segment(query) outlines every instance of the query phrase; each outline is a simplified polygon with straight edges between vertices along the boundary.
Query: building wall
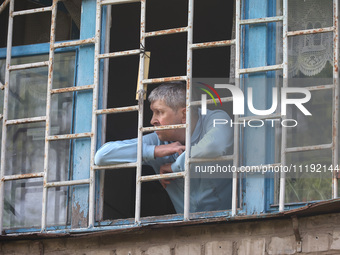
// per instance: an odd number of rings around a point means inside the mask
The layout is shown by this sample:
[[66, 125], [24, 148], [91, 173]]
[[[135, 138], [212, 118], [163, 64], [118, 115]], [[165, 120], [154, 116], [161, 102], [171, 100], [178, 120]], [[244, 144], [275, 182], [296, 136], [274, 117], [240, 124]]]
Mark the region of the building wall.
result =
[[240, 221], [213, 223], [207, 223], [190, 226], [166, 226], [148, 227], [130, 231], [110, 231], [47, 239], [37, 238], [33, 240], [1, 240], [0, 254], [43, 254], [110, 255], [149, 255], [153, 254], [168, 255], [189, 254], [212, 255], [220, 254], [241, 255], [251, 255], [264, 254], [268, 255], [287, 254], [340, 254], [340, 213], [298, 218], [299, 231], [302, 239], [302, 252], [296, 252], [297, 246], [291, 218], [277, 219], [266, 219], [247, 221]]

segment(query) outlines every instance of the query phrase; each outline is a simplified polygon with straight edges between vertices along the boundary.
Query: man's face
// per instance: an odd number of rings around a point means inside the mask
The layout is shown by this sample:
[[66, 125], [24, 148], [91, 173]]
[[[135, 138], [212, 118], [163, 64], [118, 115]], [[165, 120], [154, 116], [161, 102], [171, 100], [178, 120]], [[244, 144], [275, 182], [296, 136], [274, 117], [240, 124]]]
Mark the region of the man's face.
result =
[[[167, 106], [163, 100], [157, 100], [152, 102], [150, 106], [151, 110], [152, 110], [153, 114], [151, 121], [150, 120], [151, 125], [156, 126], [170, 125], [183, 124], [186, 122], [186, 117], [185, 119], [186, 113], [185, 108], [180, 108], [176, 111]], [[172, 130], [167, 130], [155, 131], [161, 141], [178, 141], [184, 144], [185, 140], [185, 129], [170, 129]]]

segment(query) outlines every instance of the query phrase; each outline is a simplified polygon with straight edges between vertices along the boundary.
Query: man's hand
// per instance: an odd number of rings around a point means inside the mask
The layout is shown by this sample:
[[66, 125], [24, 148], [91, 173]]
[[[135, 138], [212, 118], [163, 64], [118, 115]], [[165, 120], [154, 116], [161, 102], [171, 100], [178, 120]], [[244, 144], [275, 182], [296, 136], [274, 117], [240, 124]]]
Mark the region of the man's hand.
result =
[[155, 158], [160, 157], [169, 156], [174, 154], [177, 153], [180, 155], [185, 151], [185, 146], [183, 145], [179, 142], [175, 142], [169, 144], [156, 146], [154, 152], [154, 156]]
[[[162, 165], [160, 168], [160, 174], [164, 174], [171, 173], [173, 172], [171, 168], [171, 163], [169, 163]], [[164, 189], [165, 189], [168, 184], [170, 184], [171, 179], [161, 179], [160, 182]]]

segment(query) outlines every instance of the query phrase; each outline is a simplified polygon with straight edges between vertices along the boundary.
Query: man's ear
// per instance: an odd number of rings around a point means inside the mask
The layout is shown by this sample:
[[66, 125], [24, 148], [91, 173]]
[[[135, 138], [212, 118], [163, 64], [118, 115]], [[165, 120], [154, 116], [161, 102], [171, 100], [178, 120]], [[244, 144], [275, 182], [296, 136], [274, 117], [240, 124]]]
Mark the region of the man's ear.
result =
[[182, 116], [182, 124], [185, 124], [186, 122], [186, 108], [182, 108], [181, 110]]

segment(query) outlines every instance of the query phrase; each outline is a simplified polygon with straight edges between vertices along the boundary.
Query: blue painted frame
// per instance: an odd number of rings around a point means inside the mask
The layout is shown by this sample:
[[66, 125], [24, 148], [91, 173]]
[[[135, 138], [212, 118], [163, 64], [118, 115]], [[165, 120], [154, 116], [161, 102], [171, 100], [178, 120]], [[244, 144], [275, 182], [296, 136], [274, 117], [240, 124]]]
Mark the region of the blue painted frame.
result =
[[[244, 39], [242, 47], [244, 50], [243, 62], [240, 64], [245, 68], [264, 66], [275, 64], [276, 58], [275, 52], [276, 38], [275, 32], [276, 24], [271, 23], [267, 24], [262, 24], [247, 26], [243, 26], [242, 33]], [[244, 128], [244, 137], [240, 144], [244, 144], [243, 149], [240, 154], [244, 156], [241, 162], [245, 165], [254, 165], [274, 163], [275, 130], [268, 124], [261, 128]], [[243, 195], [243, 212], [246, 214], [257, 214], [267, 212], [271, 210], [270, 206], [274, 200], [274, 182], [273, 175], [269, 174], [264, 179], [262, 174], [253, 174], [243, 179], [242, 191]], [[275, 72], [269, 72], [267, 73], [255, 73], [242, 76], [245, 97], [247, 97], [247, 87], [253, 87], [253, 97], [254, 103], [258, 108], [267, 109], [271, 106], [272, 87], [276, 85], [267, 79], [275, 77]], [[276, 5], [275, 1], [261, 0], [246, 0], [242, 11], [243, 19], [250, 19], [276, 16]], [[249, 110], [245, 116], [251, 116]]]

